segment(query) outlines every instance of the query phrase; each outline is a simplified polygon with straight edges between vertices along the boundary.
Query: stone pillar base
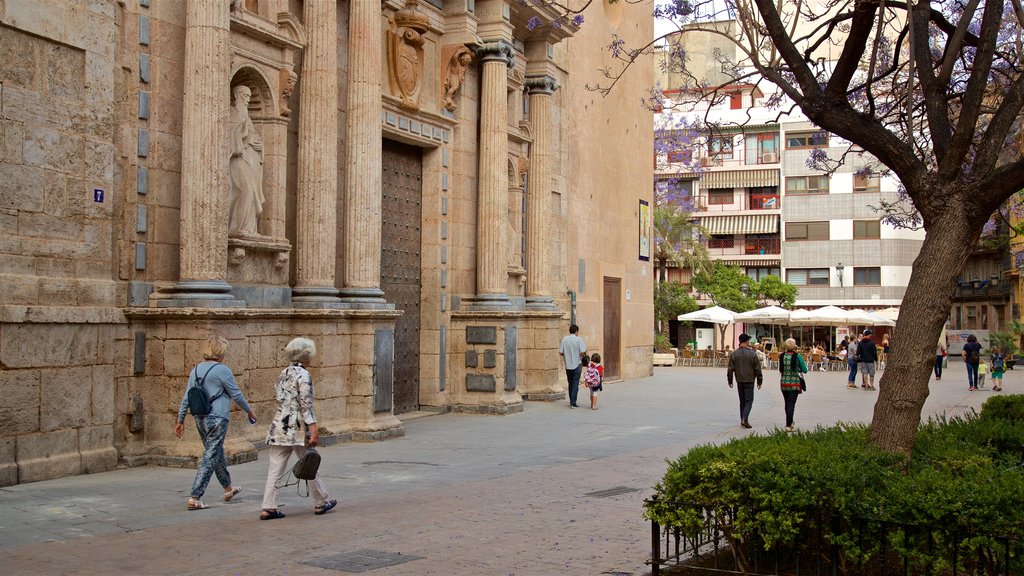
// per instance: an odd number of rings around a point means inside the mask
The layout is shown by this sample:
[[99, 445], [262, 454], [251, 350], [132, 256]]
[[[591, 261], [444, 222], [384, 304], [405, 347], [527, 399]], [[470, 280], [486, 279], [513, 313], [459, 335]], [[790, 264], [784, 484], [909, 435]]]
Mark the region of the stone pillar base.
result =
[[405, 436], [405, 431], [404, 424], [396, 417], [389, 413], [380, 413], [368, 422], [361, 424], [355, 426], [352, 432], [352, 439], [356, 441], [377, 441]]
[[243, 308], [247, 305], [244, 300], [236, 299], [231, 292], [232, 288], [227, 282], [213, 280], [211, 281], [179, 281], [167, 294], [155, 295], [157, 307], [205, 307], [228, 308]]
[[527, 296], [525, 306], [527, 310], [534, 311], [556, 311], [557, 309], [552, 298], [547, 296]]
[[520, 395], [513, 392], [503, 394], [497, 398], [492, 397], [488, 398], [481, 398], [481, 403], [473, 403], [474, 398], [463, 398], [462, 403], [456, 404], [452, 407], [452, 411], [458, 413], [466, 413], [490, 415], [503, 415], [523, 412], [525, 408], [525, 404]]
[[525, 401], [559, 401], [567, 399], [567, 392], [564, 390], [556, 390], [558, 391], [544, 392], [534, 392], [521, 394]]
[[485, 295], [476, 295], [475, 297], [462, 300], [463, 305], [471, 310], [481, 310], [508, 311], [512, 310], [512, 304], [508, 294], [487, 294]]
[[331, 286], [317, 287], [309, 286], [293, 288], [291, 300], [294, 307], [307, 309], [314, 308], [342, 308], [341, 303], [337, 295], [339, 290]]
[[[129, 467], [148, 465], [185, 468], [197, 468], [204, 449], [200, 440], [194, 440], [168, 441], [150, 444], [145, 452], [135, 453], [126, 452], [121, 455], [120, 463]], [[258, 460], [258, 451], [256, 446], [244, 439], [231, 439], [230, 432], [224, 446], [226, 462], [229, 466]]]
[[353, 288], [349, 287], [340, 290], [341, 301], [349, 308], [364, 309], [370, 309], [393, 310], [395, 305], [387, 303], [383, 290], [376, 288]]

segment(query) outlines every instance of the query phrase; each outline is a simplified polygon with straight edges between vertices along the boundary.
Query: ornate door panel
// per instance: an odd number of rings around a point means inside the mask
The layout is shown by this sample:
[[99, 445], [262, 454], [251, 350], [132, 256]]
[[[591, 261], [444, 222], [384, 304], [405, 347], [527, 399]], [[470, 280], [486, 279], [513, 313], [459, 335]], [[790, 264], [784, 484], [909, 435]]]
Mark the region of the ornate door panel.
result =
[[396, 322], [394, 342], [394, 413], [403, 413], [418, 410], [420, 299], [421, 263], [422, 175], [422, 154], [419, 148], [384, 139], [383, 145], [382, 249], [381, 266], [381, 287], [388, 302], [405, 312]]

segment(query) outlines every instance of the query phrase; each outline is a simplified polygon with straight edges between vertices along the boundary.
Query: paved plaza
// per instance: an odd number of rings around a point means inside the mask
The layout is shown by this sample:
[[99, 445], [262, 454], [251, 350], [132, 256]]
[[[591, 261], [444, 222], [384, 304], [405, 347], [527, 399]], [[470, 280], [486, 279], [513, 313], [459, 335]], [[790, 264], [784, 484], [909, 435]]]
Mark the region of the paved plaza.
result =
[[[567, 403], [530, 402], [522, 414], [495, 416], [453, 414], [407, 419], [405, 438], [376, 443], [349, 443], [324, 448], [321, 472], [339, 507], [325, 516], [313, 516], [311, 500], [298, 497], [293, 486], [282, 491], [286, 519], [260, 522], [258, 516], [266, 470], [265, 460], [230, 467], [233, 481], [245, 489], [233, 502], [223, 503], [215, 479], [206, 495], [210, 510], [189, 512], [184, 506], [195, 470], [145, 467], [0, 488], [0, 553], [6, 574], [274, 574], [327, 576], [361, 569], [375, 575], [550, 575], [647, 574], [650, 532], [642, 516], [642, 503], [665, 470], [665, 458], [674, 458], [692, 446], [782, 427], [784, 415], [777, 372], [768, 371], [765, 387], [756, 394], [749, 432], [738, 426], [736, 393], [725, 386], [725, 368], [657, 368], [653, 377], [606, 385], [598, 410], [568, 408]], [[877, 392], [845, 389], [845, 372], [812, 372], [808, 391], [797, 404], [796, 422], [799, 429], [841, 421], [869, 421]], [[968, 392], [963, 364], [952, 363], [942, 382], [933, 382], [925, 414], [955, 414], [980, 407], [993, 391]], [[1024, 392], [1024, 371], [1008, 372], [1004, 394]]]

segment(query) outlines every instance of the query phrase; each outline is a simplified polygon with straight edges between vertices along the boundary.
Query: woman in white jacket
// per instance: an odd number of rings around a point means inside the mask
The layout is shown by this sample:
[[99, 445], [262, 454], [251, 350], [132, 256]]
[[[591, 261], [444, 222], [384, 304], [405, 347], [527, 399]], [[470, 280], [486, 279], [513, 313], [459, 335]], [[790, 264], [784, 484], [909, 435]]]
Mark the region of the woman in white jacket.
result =
[[[278, 411], [273, 419], [266, 439], [269, 465], [260, 520], [284, 518], [284, 514], [278, 511], [277, 497], [280, 489], [280, 482], [288, 472], [287, 464], [292, 454], [300, 458], [308, 446], [315, 447], [318, 443], [318, 427], [313, 407], [314, 397], [311, 376], [306, 367], [316, 354], [315, 342], [306, 338], [295, 338], [286, 346], [285, 351], [291, 364], [283, 370], [276, 384], [276, 396]], [[321, 515], [337, 506], [337, 500], [330, 499], [325, 485], [318, 474], [309, 484], [314, 500], [314, 514]]]

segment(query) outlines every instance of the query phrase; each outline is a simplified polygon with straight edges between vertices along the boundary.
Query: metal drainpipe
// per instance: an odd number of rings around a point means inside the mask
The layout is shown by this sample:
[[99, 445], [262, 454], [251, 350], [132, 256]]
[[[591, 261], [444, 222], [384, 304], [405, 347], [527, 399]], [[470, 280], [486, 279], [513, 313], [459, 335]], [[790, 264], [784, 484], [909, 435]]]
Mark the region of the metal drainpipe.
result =
[[576, 292], [570, 288], [567, 292], [569, 297], [571, 310], [571, 324], [576, 324], [576, 315], [577, 301]]

